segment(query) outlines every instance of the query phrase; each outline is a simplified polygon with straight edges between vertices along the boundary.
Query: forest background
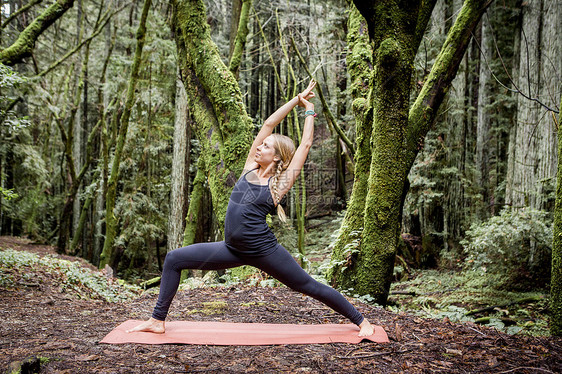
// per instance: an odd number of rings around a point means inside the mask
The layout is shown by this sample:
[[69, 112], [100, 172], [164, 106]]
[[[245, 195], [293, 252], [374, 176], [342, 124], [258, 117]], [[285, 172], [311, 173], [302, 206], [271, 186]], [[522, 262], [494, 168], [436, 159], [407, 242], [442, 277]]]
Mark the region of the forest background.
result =
[[[45, 29], [26, 52], [14, 58], [9, 51], [53, 3], [35, 1], [2, 1], [0, 42], [0, 170], [0, 235], [27, 236], [36, 241], [56, 244], [60, 252], [80, 256], [98, 266], [108, 264], [120, 277], [133, 281], [158, 276], [166, 251], [195, 242], [223, 240], [222, 227], [228, 188], [227, 177], [211, 168], [225, 161], [238, 178], [235, 162], [222, 156], [232, 150], [216, 139], [233, 136], [218, 125], [201, 124], [201, 104], [185, 91], [186, 69], [182, 65], [181, 28], [174, 15], [175, 1], [57, 1], [63, 14]], [[453, 80], [409, 172], [407, 193], [400, 211], [401, 234], [391, 272], [400, 289], [395, 289], [395, 298], [425, 284], [440, 283], [454, 274], [459, 284], [446, 287], [488, 289], [512, 302], [516, 290], [536, 302], [549, 292], [558, 159], [557, 128], [561, 94], [562, 1], [493, 1], [473, 30]], [[359, 238], [349, 234], [342, 246], [341, 231], [354, 185], [359, 142], [357, 92], [353, 56], [369, 54], [368, 49], [355, 49], [358, 13], [346, 1], [205, 1], [206, 20], [219, 56], [238, 82], [240, 96], [251, 126], [239, 133], [255, 135], [268, 115], [305, 87], [311, 75], [320, 82], [315, 140], [300, 180], [290, 193], [286, 209], [291, 223], [285, 227], [274, 216], [270, 222], [281, 243], [318, 275], [325, 273], [354, 295], [354, 291], [336, 278], [356, 261]], [[460, 0], [439, 0], [435, 4], [413, 63], [411, 102], [421, 90], [462, 7]], [[299, 141], [301, 113], [296, 112], [275, 130]], [[412, 303], [427, 309], [445, 309], [442, 301], [427, 296]], [[459, 314], [453, 299], [448, 305], [448, 316]], [[250, 145], [251, 138], [240, 139], [236, 152]], [[369, 302], [369, 291], [358, 293]], [[414, 269], [437, 269], [419, 274]], [[390, 306], [406, 302], [390, 299]], [[526, 327], [518, 322], [516, 332]]]

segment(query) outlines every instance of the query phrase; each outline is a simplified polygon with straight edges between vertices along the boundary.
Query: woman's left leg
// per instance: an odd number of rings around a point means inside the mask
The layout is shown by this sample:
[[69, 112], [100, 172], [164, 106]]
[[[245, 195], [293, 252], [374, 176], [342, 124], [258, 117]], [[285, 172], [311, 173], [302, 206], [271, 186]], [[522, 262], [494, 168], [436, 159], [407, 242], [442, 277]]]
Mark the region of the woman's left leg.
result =
[[277, 249], [271, 254], [264, 256], [248, 258], [244, 259], [247, 264], [258, 268], [264, 271], [292, 289], [310, 296], [322, 302], [339, 313], [343, 315], [359, 326], [364, 318], [360, 312], [340, 293], [334, 289], [315, 280], [307, 273], [301, 267], [284, 247], [279, 244]]

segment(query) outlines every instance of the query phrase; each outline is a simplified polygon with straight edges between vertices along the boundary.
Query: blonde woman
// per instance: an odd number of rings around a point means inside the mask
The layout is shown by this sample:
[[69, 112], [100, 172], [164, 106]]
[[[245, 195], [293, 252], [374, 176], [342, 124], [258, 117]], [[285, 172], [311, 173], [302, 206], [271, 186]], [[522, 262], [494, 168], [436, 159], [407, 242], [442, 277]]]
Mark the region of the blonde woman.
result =
[[[314, 106], [309, 100], [315, 96], [312, 91], [316, 84], [313, 79], [305, 90], [280, 108], [266, 120], [253, 143], [246, 160], [243, 173], [233, 188], [228, 205], [225, 220], [225, 241], [198, 243], [177, 249], [168, 253], [165, 259], [161, 281], [159, 297], [151, 318], [147, 321], [128, 331], [145, 331], [163, 334], [165, 330], [165, 321], [170, 305], [179, 285], [181, 270], [188, 269], [217, 270], [246, 265], [257, 267], [291, 288], [317, 299], [349, 319], [360, 327], [359, 336], [368, 336], [373, 334], [374, 328], [346, 298], [334, 289], [315, 280], [301, 268], [286, 249], [280, 244], [266, 222], [266, 215], [276, 211], [280, 219], [285, 221], [285, 214], [280, 203], [295, 182], [306, 159], [313, 140], [314, 121], [315, 117]], [[305, 121], [301, 143], [296, 150], [291, 138], [278, 134], [272, 134], [273, 130], [297, 104], [305, 109]]]

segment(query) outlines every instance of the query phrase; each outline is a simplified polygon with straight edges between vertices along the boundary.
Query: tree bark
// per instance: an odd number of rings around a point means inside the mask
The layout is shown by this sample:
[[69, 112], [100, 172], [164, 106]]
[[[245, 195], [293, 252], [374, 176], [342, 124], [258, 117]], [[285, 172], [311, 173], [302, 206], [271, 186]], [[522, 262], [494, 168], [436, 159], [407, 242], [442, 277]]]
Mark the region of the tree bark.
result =
[[[84, 109], [83, 100], [78, 100], [74, 122], [74, 134], [72, 148], [74, 164], [74, 169], [78, 170], [82, 167], [83, 139], [82, 134], [85, 130], [83, 118], [85, 114]], [[85, 24], [84, 20], [85, 14], [83, 11], [83, 0], [78, 0], [77, 6], [76, 29], [76, 45], [79, 45], [84, 34]], [[88, 67], [86, 63], [81, 76], [79, 67], [77, 70], [76, 77], [76, 93], [78, 98], [82, 98], [87, 91], [87, 75]], [[73, 204], [71, 236], [75, 236], [80, 222], [81, 210], [80, 198], [75, 198]], [[77, 67], [81, 66], [84, 59], [88, 60], [89, 48], [90, 42], [77, 58]], [[77, 187], [77, 195], [79, 195], [82, 187], [82, 180]], [[81, 83], [80, 88], [78, 83]]]
[[[86, 45], [86, 52], [81, 64], [81, 67], [76, 88], [74, 101], [69, 116], [68, 131], [65, 131], [61, 118], [56, 118], [65, 148], [64, 150], [70, 183], [61, 215], [60, 222], [59, 234], [57, 242], [57, 251], [60, 253], [65, 253], [72, 230], [73, 219], [73, 212], [77, 195], [84, 176], [90, 164], [91, 148], [89, 147], [87, 155], [87, 162], [81, 165], [76, 162], [76, 158], [80, 156], [75, 153], [73, 149], [76, 144], [75, 138], [80, 137], [81, 133], [75, 134], [77, 118], [76, 114], [80, 105], [80, 100], [86, 77], [86, 73], [89, 61], [88, 50], [89, 52], [89, 41]], [[92, 139], [95, 128], [89, 135], [89, 140]], [[80, 214], [79, 208], [76, 214]]]
[[190, 195], [188, 212], [186, 218], [186, 222], [182, 245], [187, 246], [196, 242], [196, 236], [197, 236], [203, 199], [205, 191], [205, 167], [203, 158], [200, 157], [197, 164], [197, 172], [193, 182], [193, 187]]
[[242, 7], [242, 0], [231, 0], [231, 18], [229, 34], [229, 60], [231, 59], [235, 46], [236, 38], [238, 34], [239, 27], [240, 15]]
[[492, 48], [493, 48], [491, 31], [489, 22], [491, 8], [488, 14], [488, 18], [483, 18], [481, 23], [480, 54], [480, 67], [478, 76], [479, 82], [478, 92], [476, 144], [475, 167], [477, 174], [475, 183], [482, 197], [483, 206], [482, 206], [478, 216], [486, 219], [491, 197], [489, 187], [489, 168], [490, 162], [489, 155], [490, 149], [493, 143], [490, 132], [491, 126], [490, 106], [492, 98], [492, 94], [490, 88], [492, 78], [490, 68], [488, 64], [493, 58]]
[[114, 49], [116, 36], [116, 29], [115, 27], [112, 34], [110, 22], [104, 26], [105, 30], [105, 47], [106, 53], [98, 90], [98, 108], [101, 118], [101, 129], [99, 145], [100, 153], [100, 176], [101, 180], [99, 192], [96, 196], [95, 211], [94, 217], [95, 227], [93, 250], [90, 260], [93, 264], [97, 264], [103, 247], [103, 243], [102, 239], [104, 226], [103, 213], [106, 200], [107, 183], [108, 175], [108, 162], [109, 156], [107, 148], [108, 142], [108, 131], [107, 110], [115, 105], [116, 99], [109, 105], [109, 96], [105, 90], [106, 74], [109, 61]]

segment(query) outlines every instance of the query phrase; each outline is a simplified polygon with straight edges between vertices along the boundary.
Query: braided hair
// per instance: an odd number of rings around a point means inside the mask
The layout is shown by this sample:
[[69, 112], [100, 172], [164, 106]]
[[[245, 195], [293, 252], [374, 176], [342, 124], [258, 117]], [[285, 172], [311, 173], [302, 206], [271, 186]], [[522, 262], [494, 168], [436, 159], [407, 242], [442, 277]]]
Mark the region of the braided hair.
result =
[[276, 162], [277, 165], [275, 173], [273, 177], [272, 186], [275, 200], [274, 202], [277, 206], [277, 212], [279, 219], [286, 224], [286, 215], [283, 207], [279, 204], [280, 200], [279, 193], [279, 178], [282, 172], [286, 170], [295, 152], [295, 147], [292, 139], [287, 136], [276, 134], [272, 134], [274, 141], [274, 147], [276, 151], [276, 155], [279, 156], [280, 160]]

